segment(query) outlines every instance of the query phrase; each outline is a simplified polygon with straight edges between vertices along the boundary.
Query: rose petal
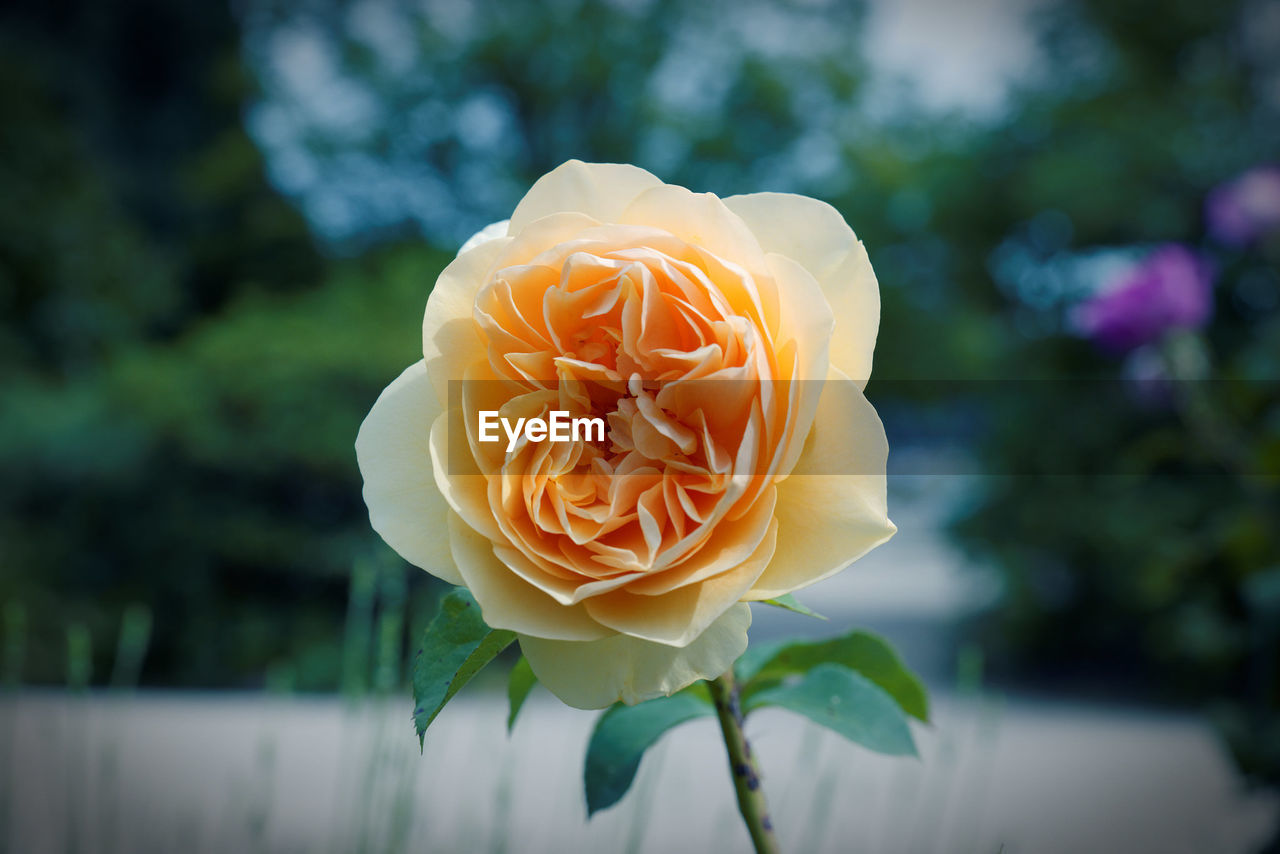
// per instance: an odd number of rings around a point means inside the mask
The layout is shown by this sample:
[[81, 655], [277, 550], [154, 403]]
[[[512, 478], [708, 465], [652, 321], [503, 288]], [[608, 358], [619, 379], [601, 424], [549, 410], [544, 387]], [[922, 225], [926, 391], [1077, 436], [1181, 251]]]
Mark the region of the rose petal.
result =
[[649, 596], [633, 594], [624, 589], [602, 594], [585, 602], [588, 613], [601, 624], [634, 637], [678, 647], [689, 645], [711, 624], [743, 597], [757, 580], [774, 553], [778, 526], [776, 521], [771, 521], [764, 537], [753, 553], [735, 567], [717, 576], [658, 595]]
[[832, 332], [835, 322], [831, 309], [814, 277], [797, 262], [783, 255], [771, 253], [766, 257], [781, 294], [779, 340], [783, 344], [789, 339], [796, 343], [795, 360], [791, 377], [794, 388], [788, 411], [789, 434], [792, 439], [775, 471], [785, 475], [791, 471], [803, 450], [803, 443], [813, 422], [820, 400], [824, 378], [828, 371]]
[[477, 600], [486, 623], [490, 626], [562, 641], [591, 641], [610, 636], [611, 632], [590, 617], [582, 604], [564, 607], [548, 595], [516, 575], [495, 554], [492, 542], [472, 529], [455, 512], [448, 513], [448, 533], [453, 555], [464, 583]]
[[[766, 487], [748, 511], [738, 518], [721, 520], [713, 526], [696, 552], [678, 564], [650, 573], [627, 586], [628, 592], [648, 596], [660, 595], [688, 585], [696, 584], [741, 565], [745, 561], [767, 559], [760, 550], [772, 525], [776, 503], [776, 490]], [[687, 550], [686, 543], [675, 543], [671, 551]]]
[[517, 206], [510, 219], [510, 233], [517, 234], [533, 221], [554, 213], [565, 211], [584, 213], [604, 223], [615, 222], [632, 199], [648, 188], [662, 185], [661, 180], [645, 170], [626, 164], [585, 163], [578, 160], [570, 160], [537, 180]]
[[500, 540], [503, 536], [493, 516], [488, 497], [489, 482], [476, 466], [475, 459], [466, 453], [450, 453], [451, 433], [456, 436], [465, 430], [463, 423], [464, 411], [459, 407], [451, 407], [450, 411], [443, 413], [437, 418], [430, 431], [429, 450], [435, 482], [448, 507], [473, 529], [490, 540]]
[[622, 635], [587, 643], [564, 642], [523, 635], [519, 636], [520, 646], [538, 680], [568, 705], [584, 709], [604, 708], [618, 701], [633, 704], [661, 696], [669, 696], [698, 680], [719, 677], [745, 651], [751, 618], [750, 607], [740, 602], [727, 610], [698, 637], [682, 649]]
[[873, 353], [879, 325], [880, 303], [878, 284], [864, 247], [836, 209], [816, 199], [786, 193], [759, 193], [727, 197], [723, 203], [741, 218], [755, 235], [766, 252], [775, 252], [797, 261], [814, 276], [826, 296], [836, 320], [830, 355], [831, 363], [863, 388], [871, 374]]
[[479, 231], [463, 243], [458, 252], [459, 255], [491, 240], [507, 236], [510, 220], [506, 219], [490, 224]]
[[[685, 188], [672, 185], [663, 185], [643, 191], [622, 212], [621, 222], [663, 229], [689, 244], [694, 250], [710, 253], [731, 269], [736, 268], [753, 275], [768, 276], [768, 271], [761, 242], [750, 227], [717, 197], [709, 193], [694, 193]], [[776, 291], [770, 289], [748, 295], [760, 317], [776, 316]], [[738, 282], [724, 282], [732, 286]]]
[[453, 585], [463, 583], [448, 550], [447, 523], [448, 507], [433, 478], [429, 445], [433, 422], [443, 414], [422, 360], [410, 366], [382, 392], [361, 426], [355, 443], [358, 465], [364, 480], [363, 494], [374, 530], [404, 559]]
[[503, 248], [511, 242], [511, 238], [495, 238], [459, 254], [440, 274], [428, 298], [423, 321], [423, 351], [428, 373], [441, 404], [448, 400], [448, 381], [462, 376], [465, 367], [486, 356], [485, 346], [473, 318], [476, 295]]
[[497, 268], [521, 265], [546, 265], [560, 267], [559, 261], [572, 252], [568, 249], [586, 236], [608, 226], [602, 226], [599, 220], [582, 212], [574, 211], [565, 211], [548, 214], [527, 224], [519, 231], [511, 230], [511, 241], [505, 244], [496, 264]]
[[897, 528], [887, 517], [886, 482], [887, 439], [880, 419], [855, 382], [833, 369], [826, 382], [813, 428], [794, 472], [778, 485], [777, 521], [779, 527], [775, 557], [744, 598], [751, 601], [772, 598], [831, 576], [891, 537]]
[[529, 556], [516, 548], [495, 546], [494, 554], [514, 573], [555, 600], [562, 605], [573, 605], [624, 585], [632, 578], [627, 573], [611, 578], [596, 580], [558, 578], [544, 571], [531, 560]]

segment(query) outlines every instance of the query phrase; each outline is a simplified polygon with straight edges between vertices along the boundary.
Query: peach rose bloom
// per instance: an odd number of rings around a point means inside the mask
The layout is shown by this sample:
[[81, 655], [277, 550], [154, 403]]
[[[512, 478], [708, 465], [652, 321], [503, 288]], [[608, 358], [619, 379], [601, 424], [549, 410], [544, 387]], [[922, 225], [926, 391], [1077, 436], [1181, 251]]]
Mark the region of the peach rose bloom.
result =
[[[879, 289], [865, 250], [841, 216], [827, 204], [797, 195], [766, 193], [719, 198], [667, 184], [635, 166], [570, 161], [537, 181], [506, 222], [493, 224], [467, 242], [430, 291], [424, 318], [424, 356], [384, 390], [361, 427], [356, 446], [372, 526], [404, 559], [473, 594], [489, 626], [512, 630], [539, 681], [572, 707], [596, 708], [672, 694], [695, 680], [721, 675], [746, 648], [751, 601], [773, 598], [833, 575], [895, 533], [886, 509], [886, 438], [879, 417], [864, 397], [879, 321]], [[546, 417], [554, 410], [606, 419], [606, 441], [538, 442], [479, 442], [479, 411], [497, 411], [506, 419]]]

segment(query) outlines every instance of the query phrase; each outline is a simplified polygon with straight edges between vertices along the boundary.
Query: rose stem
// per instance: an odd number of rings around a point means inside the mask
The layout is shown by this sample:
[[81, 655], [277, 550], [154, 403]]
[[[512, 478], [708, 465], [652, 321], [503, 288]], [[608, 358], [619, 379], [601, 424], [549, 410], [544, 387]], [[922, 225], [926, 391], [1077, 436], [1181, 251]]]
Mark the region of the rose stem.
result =
[[761, 777], [744, 731], [738, 691], [731, 668], [719, 678], [707, 682], [717, 713], [728, 754], [731, 774], [734, 783], [739, 808], [757, 854], [778, 854], [778, 847], [761, 782]]

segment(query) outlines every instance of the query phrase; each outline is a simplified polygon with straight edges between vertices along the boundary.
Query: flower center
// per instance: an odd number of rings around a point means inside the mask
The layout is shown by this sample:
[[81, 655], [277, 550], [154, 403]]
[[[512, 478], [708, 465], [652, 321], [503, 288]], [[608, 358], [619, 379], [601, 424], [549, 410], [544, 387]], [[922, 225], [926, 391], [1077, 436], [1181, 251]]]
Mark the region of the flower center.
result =
[[622, 567], [654, 567], [700, 543], [699, 530], [724, 513], [727, 496], [737, 465], [753, 470], [761, 451], [762, 385], [771, 382], [775, 361], [756, 306], [743, 296], [755, 290], [741, 282], [746, 273], [647, 247], [633, 247], [600, 252], [568, 251], [558, 263], [532, 263], [499, 269], [476, 297], [475, 320], [487, 344], [489, 366], [499, 382], [511, 386], [501, 413], [506, 417], [546, 418], [554, 411], [606, 419], [605, 441], [519, 442], [506, 454], [500, 466], [514, 538], [553, 567], [596, 566], [607, 573]]

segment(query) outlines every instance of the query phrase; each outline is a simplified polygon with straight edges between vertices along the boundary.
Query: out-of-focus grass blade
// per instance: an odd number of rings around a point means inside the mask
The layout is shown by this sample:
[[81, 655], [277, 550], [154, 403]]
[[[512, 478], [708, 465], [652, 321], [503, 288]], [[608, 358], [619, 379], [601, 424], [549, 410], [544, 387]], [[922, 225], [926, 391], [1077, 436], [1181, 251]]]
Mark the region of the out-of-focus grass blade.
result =
[[145, 604], [133, 604], [126, 609], [122, 618], [114, 665], [110, 681], [111, 687], [116, 690], [135, 688], [138, 684], [144, 659], [149, 645], [152, 627], [152, 613]]

